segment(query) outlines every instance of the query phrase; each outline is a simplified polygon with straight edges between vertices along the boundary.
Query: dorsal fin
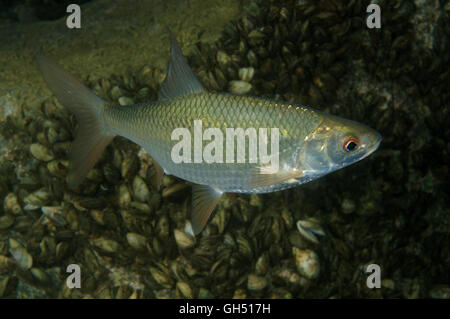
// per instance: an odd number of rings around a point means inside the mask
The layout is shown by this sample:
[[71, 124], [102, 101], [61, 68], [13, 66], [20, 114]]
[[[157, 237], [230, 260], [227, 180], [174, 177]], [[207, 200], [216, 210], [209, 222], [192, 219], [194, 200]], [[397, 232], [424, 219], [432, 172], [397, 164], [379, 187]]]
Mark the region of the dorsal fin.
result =
[[160, 88], [158, 95], [158, 99], [161, 100], [192, 93], [197, 93], [205, 91], [205, 89], [196, 77], [187, 63], [186, 59], [183, 55], [176, 41], [175, 37], [172, 33], [170, 35], [171, 39], [171, 56], [166, 78]]

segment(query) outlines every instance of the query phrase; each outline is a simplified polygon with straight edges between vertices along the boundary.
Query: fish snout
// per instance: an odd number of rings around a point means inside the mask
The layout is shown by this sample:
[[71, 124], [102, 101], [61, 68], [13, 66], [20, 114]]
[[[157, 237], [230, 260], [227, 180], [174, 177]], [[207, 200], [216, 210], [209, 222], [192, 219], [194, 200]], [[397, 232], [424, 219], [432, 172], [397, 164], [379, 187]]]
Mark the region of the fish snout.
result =
[[374, 152], [378, 149], [380, 145], [382, 140], [382, 136], [378, 131], [371, 129], [370, 130], [370, 131], [363, 135], [361, 141], [364, 148], [366, 150], [365, 153], [361, 159], [362, 159], [368, 156]]

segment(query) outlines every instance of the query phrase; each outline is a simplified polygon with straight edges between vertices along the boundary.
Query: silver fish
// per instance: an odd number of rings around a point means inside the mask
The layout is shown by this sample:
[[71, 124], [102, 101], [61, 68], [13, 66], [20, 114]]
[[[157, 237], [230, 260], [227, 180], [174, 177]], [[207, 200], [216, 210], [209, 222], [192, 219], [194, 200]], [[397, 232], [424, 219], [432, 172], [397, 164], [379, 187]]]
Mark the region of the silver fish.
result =
[[[223, 193], [265, 193], [290, 188], [313, 180], [365, 158], [377, 149], [381, 141], [380, 133], [362, 124], [325, 113], [302, 105], [262, 98], [211, 92], [206, 91], [193, 73], [176, 42], [175, 38], [171, 35], [171, 58], [167, 76], [159, 91], [157, 101], [126, 106], [110, 105], [96, 95], [47, 57], [40, 55], [36, 58], [41, 71], [48, 85], [62, 104], [75, 114], [79, 127], [73, 142], [67, 179], [68, 186], [75, 187], [80, 184], [108, 144], [117, 135], [123, 136], [140, 145], [151, 155], [156, 164], [158, 184], [164, 174], [173, 175], [193, 183], [193, 209], [191, 221], [195, 235], [201, 233]], [[232, 144], [219, 143], [219, 136], [214, 135], [214, 153], [215, 162], [202, 162], [202, 154], [186, 157], [184, 153], [188, 148], [183, 150], [184, 162], [174, 162], [173, 153], [176, 142], [173, 135], [176, 129], [183, 128], [194, 135], [194, 144], [204, 143], [206, 133], [198, 132], [198, 125], [202, 130], [217, 129], [226, 134], [230, 128], [243, 128], [249, 143], [238, 145], [232, 135]], [[276, 147], [271, 144], [271, 155], [277, 158], [277, 167], [263, 162], [261, 152], [250, 158], [250, 127], [257, 132], [265, 132], [270, 129], [270, 138], [277, 137]], [[234, 160], [234, 156], [246, 146], [249, 151], [244, 153], [244, 161]], [[233, 154], [232, 161], [216, 161], [225, 154]], [[258, 146], [268, 145], [269, 134], [259, 141]], [[194, 145], [194, 152], [199, 148]]]

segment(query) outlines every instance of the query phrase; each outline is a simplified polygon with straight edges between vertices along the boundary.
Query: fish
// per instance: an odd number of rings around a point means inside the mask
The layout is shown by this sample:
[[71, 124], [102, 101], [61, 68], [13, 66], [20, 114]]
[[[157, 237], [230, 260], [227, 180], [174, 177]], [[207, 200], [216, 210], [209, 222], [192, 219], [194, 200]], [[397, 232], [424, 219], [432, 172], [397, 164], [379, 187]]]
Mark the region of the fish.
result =
[[[78, 126], [69, 156], [69, 165], [66, 181], [69, 187], [74, 188], [80, 185], [107, 145], [117, 136], [122, 136], [139, 145], [149, 153], [155, 165], [157, 184], [159, 185], [164, 174], [172, 175], [192, 183], [192, 202], [191, 223], [194, 234], [199, 234], [212, 217], [215, 207], [224, 193], [269, 193], [294, 187], [314, 180], [366, 158], [379, 147], [382, 137], [377, 131], [361, 123], [339, 117], [308, 106], [266, 98], [209, 91], [205, 89], [189, 66], [173, 34], [171, 34], [170, 60], [166, 77], [160, 87], [156, 101], [124, 106], [107, 103], [51, 59], [41, 54], [36, 57], [38, 66], [48, 86], [63, 106], [76, 115]], [[238, 139], [239, 128], [246, 139], [240, 145]], [[200, 154], [196, 153], [205, 140], [209, 142]], [[270, 156], [260, 151], [268, 148], [270, 143]], [[186, 141], [193, 136], [194, 147]], [[223, 136], [218, 133], [225, 133], [227, 142], [223, 144]], [[194, 156], [187, 152], [194, 148]], [[223, 152], [228, 157], [223, 161]], [[209, 153], [204, 151], [209, 145]], [[260, 152], [252, 152], [259, 147]], [[267, 158], [277, 159], [270, 162]]]

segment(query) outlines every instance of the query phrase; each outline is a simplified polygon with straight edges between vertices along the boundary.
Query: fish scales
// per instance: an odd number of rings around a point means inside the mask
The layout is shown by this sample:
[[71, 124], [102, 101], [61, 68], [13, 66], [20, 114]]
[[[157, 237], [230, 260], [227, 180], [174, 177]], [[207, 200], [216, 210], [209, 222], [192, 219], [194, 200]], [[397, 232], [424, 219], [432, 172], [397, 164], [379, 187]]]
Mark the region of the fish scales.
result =
[[[170, 139], [173, 130], [180, 127], [188, 128], [193, 133], [193, 121], [201, 118], [203, 130], [215, 127], [224, 132], [226, 128], [244, 128], [251, 127], [256, 129], [278, 127], [280, 134], [280, 164], [286, 163], [291, 166], [295, 165], [293, 156], [299, 147], [298, 141], [299, 137], [305, 137], [321, 123], [321, 117], [317, 112], [307, 107], [269, 99], [228, 94], [207, 92], [192, 94], [168, 100], [129, 106], [115, 106], [105, 105], [103, 112], [106, 124], [112, 135], [121, 135], [144, 147], [149, 154], [169, 173], [194, 183], [211, 185], [227, 192], [250, 193], [273, 191], [294, 186], [290, 183], [286, 185], [277, 185], [252, 189], [247, 187], [249, 176], [244, 173], [250, 168], [259, 166], [259, 152], [256, 163], [248, 163], [248, 147], [246, 151], [246, 163], [206, 163], [174, 164], [170, 157], [171, 151], [174, 141]], [[225, 160], [226, 152], [225, 143], [223, 143], [223, 156]], [[237, 154], [237, 143], [234, 143], [234, 154]]]
[[[107, 145], [118, 135], [127, 138], [143, 147], [154, 159], [156, 185], [160, 185], [163, 174], [173, 175], [193, 183], [191, 224], [195, 234], [200, 233], [210, 218], [214, 208], [224, 193], [265, 193], [292, 187], [311, 181], [364, 159], [377, 149], [381, 141], [381, 135], [366, 125], [332, 115], [301, 105], [262, 98], [210, 92], [203, 87], [192, 71], [172, 35], [171, 40], [171, 57], [167, 76], [158, 93], [158, 101], [126, 106], [109, 105], [51, 60], [43, 56], [37, 56], [38, 64], [47, 83], [62, 104], [75, 114], [79, 125], [70, 155], [67, 183], [70, 188], [80, 185]], [[244, 145], [239, 145], [238, 140], [243, 142], [242, 137], [228, 136], [228, 129], [240, 129], [249, 133], [249, 137], [244, 139]], [[234, 163], [228, 162], [227, 143], [231, 138], [234, 144], [232, 148]], [[238, 152], [244, 152], [243, 162], [236, 163]], [[175, 153], [183, 149], [183, 158]], [[256, 146], [251, 153], [249, 145]], [[222, 136], [222, 143], [215, 141]], [[214, 146], [205, 151], [210, 145]]]

